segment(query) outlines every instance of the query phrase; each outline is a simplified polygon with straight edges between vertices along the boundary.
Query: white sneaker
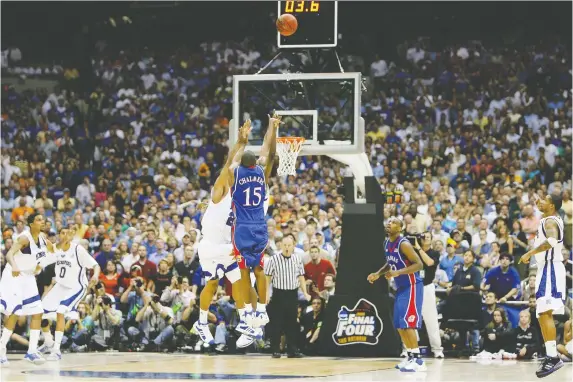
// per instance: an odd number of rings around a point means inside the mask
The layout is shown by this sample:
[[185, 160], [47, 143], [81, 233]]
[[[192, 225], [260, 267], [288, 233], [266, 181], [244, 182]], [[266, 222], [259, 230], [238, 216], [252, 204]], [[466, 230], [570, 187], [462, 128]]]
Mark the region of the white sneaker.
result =
[[0, 366], [8, 366], [9, 364], [9, 362], [7, 358], [7, 353], [6, 349], [1, 349], [0, 352]]
[[60, 351], [52, 351], [46, 358], [47, 361], [57, 361], [61, 360], [62, 356]]
[[255, 340], [255, 338], [244, 334], [242, 334], [239, 338], [236, 343], [236, 347], [239, 348], [245, 348], [253, 344]]
[[196, 344], [194, 350], [197, 352], [201, 351], [201, 349], [204, 343], [202, 340], [199, 340]]
[[244, 322], [240, 322], [235, 329], [236, 329], [236, 331], [244, 335], [251, 337], [255, 337], [257, 332], [256, 331], [253, 327], [249, 326], [248, 324]]
[[39, 365], [45, 363], [45, 359], [43, 357], [39, 352], [34, 352], [36, 353], [27, 353], [24, 358], [26, 360], [37, 365]]
[[193, 328], [197, 333], [200, 337], [203, 342], [208, 344], [210, 345], [214, 344], [214, 340], [213, 336], [210, 331], [208, 324], [200, 324], [199, 321], [196, 321], [193, 326]]
[[403, 359], [400, 363], [395, 366], [395, 368], [399, 370], [406, 366], [410, 360], [409, 356], [408, 358], [406, 353], [406, 358]]
[[53, 346], [49, 346], [45, 344], [42, 345], [42, 346], [38, 348], [38, 352], [41, 354], [47, 354], [52, 352]]
[[253, 328], [260, 328], [265, 326], [270, 320], [266, 311], [258, 311], [254, 314], [253, 323]]
[[404, 367], [399, 370], [402, 372], [423, 372], [427, 371], [427, 368], [424, 362], [421, 358], [412, 358]]
[[435, 352], [434, 353], [434, 358], [445, 358], [444, 355], [445, 354], [441, 351], [437, 351]]
[[237, 348], [244, 348], [249, 346], [255, 342], [257, 340], [261, 340], [263, 337], [263, 332], [262, 328], [253, 329], [248, 327], [246, 328], [249, 328], [249, 333], [253, 333], [251, 334], [247, 334], [245, 333], [240, 336], [236, 343]]

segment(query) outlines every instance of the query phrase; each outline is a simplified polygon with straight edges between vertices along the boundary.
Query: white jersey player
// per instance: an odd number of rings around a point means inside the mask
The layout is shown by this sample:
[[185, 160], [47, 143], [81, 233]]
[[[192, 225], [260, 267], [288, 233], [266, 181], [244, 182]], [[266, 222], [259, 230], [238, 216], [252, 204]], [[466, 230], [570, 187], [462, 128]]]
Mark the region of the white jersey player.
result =
[[561, 196], [549, 195], [544, 199], [537, 200], [538, 208], [543, 214], [534, 243], [533, 248], [521, 257], [520, 262], [528, 263], [531, 257], [535, 256], [537, 265], [536, 284], [536, 314], [538, 318], [545, 344], [547, 356], [536, 372], [538, 378], [544, 377], [554, 372], [564, 365], [557, 353], [556, 332], [553, 314], [564, 314], [564, 301], [566, 297], [566, 274], [562, 254], [564, 234], [564, 227], [563, 222], [557, 211], [561, 208], [562, 201]]
[[231, 243], [231, 229], [233, 225], [234, 217], [231, 208], [230, 175], [235, 164], [234, 159], [237, 154], [241, 154], [247, 143], [252, 124], [248, 121], [239, 129], [239, 139], [229, 154], [226, 162], [211, 191], [211, 198], [201, 222], [202, 228], [202, 237], [198, 247], [199, 260], [206, 279], [206, 284], [200, 296], [200, 313], [199, 320], [194, 324], [194, 328], [206, 344], [214, 345], [214, 339], [209, 330], [207, 317], [210, 304], [217, 290], [219, 279], [225, 276], [232, 284], [241, 279], [241, 274], [233, 254], [233, 247]]
[[30, 229], [20, 234], [6, 255], [7, 263], [0, 281], [0, 312], [9, 317], [5, 320], [0, 341], [0, 365], [7, 366], [6, 347], [20, 315], [31, 316], [29, 346], [28, 351], [24, 358], [32, 363], [39, 364], [46, 362], [37, 349], [39, 338], [43, 309], [34, 274], [40, 270], [39, 263], [48, 253], [53, 251], [54, 247], [44, 236], [42, 232], [45, 225], [45, 221], [42, 215], [34, 213], [26, 218]]
[[[54, 254], [49, 255], [39, 263], [43, 268], [55, 262], [55, 283], [42, 300], [43, 307], [46, 314], [56, 312], [57, 316], [55, 335], [55, 342], [51, 343], [51, 334], [46, 327], [48, 335], [44, 337], [48, 339], [46, 344], [47, 350], [52, 347], [51, 354], [47, 357], [47, 361], [57, 361], [61, 359], [60, 347], [65, 327], [65, 315], [75, 310], [86, 294], [98, 281], [100, 269], [96, 261], [83, 246], [71, 242], [76, 234], [72, 229], [62, 228], [60, 232], [58, 246]], [[94, 269], [94, 274], [88, 283], [87, 269]]]

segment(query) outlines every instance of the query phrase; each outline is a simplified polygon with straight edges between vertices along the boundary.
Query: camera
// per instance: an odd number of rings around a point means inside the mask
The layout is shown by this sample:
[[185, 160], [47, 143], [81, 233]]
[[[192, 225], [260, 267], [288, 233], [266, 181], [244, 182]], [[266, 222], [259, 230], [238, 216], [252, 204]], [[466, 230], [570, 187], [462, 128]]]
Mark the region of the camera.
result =
[[417, 239], [419, 244], [420, 244], [424, 237], [424, 233], [422, 233], [420, 234], [410, 235], [406, 236], [406, 239], [413, 245], [415, 245]]
[[140, 279], [136, 279], [135, 282], [136, 287], [141, 288], [143, 285], [143, 281]]
[[160, 296], [156, 295], [153, 295], [152, 297], [152, 301], [155, 303], [159, 303], [160, 299]]
[[111, 298], [108, 296], [103, 296], [102, 299], [102, 305], [109, 306], [113, 305], [112, 304]]

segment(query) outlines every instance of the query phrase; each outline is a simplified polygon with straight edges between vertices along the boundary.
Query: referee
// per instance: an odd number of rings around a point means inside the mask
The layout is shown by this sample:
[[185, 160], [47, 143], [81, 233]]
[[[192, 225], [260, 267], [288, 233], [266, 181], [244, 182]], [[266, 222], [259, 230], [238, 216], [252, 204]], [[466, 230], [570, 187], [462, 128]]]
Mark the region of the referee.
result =
[[306, 284], [304, 276], [304, 266], [300, 257], [294, 254], [294, 237], [289, 234], [282, 239], [281, 246], [282, 251], [268, 259], [265, 263], [264, 267], [267, 283], [267, 291], [272, 284], [272, 297], [269, 308], [271, 323], [271, 340], [272, 358], [281, 358], [280, 346], [281, 336], [284, 329], [287, 346], [287, 357], [292, 358], [300, 358], [302, 354], [298, 352], [296, 344], [300, 330], [297, 320], [298, 308], [298, 287], [302, 290], [306, 299], [310, 301], [310, 296], [306, 290]]

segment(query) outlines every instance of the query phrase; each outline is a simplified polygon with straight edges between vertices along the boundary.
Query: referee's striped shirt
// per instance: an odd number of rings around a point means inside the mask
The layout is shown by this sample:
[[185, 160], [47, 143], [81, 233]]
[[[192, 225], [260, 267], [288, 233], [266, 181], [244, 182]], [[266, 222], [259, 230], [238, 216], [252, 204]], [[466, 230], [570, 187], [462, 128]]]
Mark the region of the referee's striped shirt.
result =
[[264, 265], [264, 271], [266, 276], [271, 276], [271, 284], [273, 288], [284, 290], [295, 290], [299, 288], [299, 284], [298, 277], [305, 274], [304, 267], [302, 260], [299, 256], [293, 253], [290, 257], [283, 256], [281, 252], [269, 258]]

